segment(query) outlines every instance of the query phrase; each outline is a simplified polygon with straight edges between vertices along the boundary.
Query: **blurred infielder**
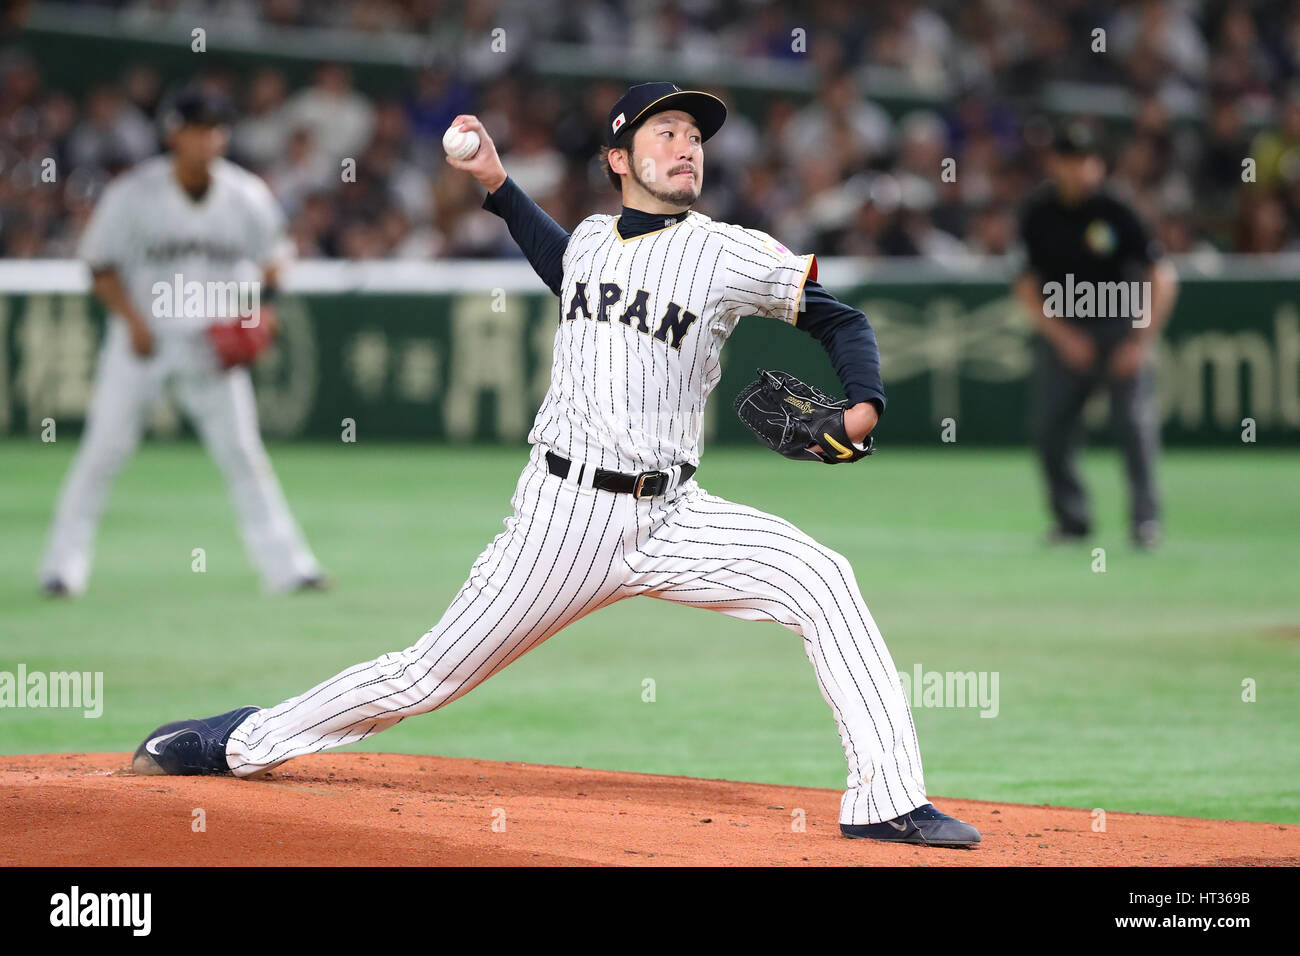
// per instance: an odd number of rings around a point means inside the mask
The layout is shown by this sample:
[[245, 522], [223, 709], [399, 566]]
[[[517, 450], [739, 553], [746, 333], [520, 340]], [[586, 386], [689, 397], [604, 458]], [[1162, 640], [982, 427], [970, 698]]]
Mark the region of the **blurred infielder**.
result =
[[288, 508], [260, 438], [248, 364], [267, 346], [273, 321], [265, 304], [289, 248], [280, 208], [262, 180], [219, 157], [229, 135], [224, 103], [193, 89], [176, 97], [164, 116], [171, 153], [145, 161], [108, 185], [82, 236], [79, 253], [92, 269], [95, 293], [111, 312], [83, 438], [61, 492], [40, 573], [43, 590], [52, 596], [84, 593], [88, 583], [95, 532], [113, 480], [137, 447], [148, 415], [169, 385], [225, 477], [247, 551], [268, 591], [318, 588], [327, 583]]
[[622, 599], [645, 595], [756, 621], [774, 621], [799, 634], [839, 730], [850, 770], [839, 819], [845, 836], [968, 847], [980, 841], [979, 831], [928, 804], [913, 721], [894, 664], [862, 597], [848, 560], [777, 517], [708, 493], [695, 481], [704, 403], [720, 377], [719, 351], [742, 316], [761, 315], [799, 324], [825, 345], [850, 398], [819, 409], [816, 394], [789, 389], [790, 377], [766, 374], [742, 395], [741, 416], [783, 454], [832, 461], [855, 461], [870, 452], [870, 434], [885, 403], [874, 336], [863, 314], [836, 301], [815, 282], [815, 257], [795, 255], [765, 234], [688, 211], [700, 196], [704, 142], [722, 126], [727, 110], [718, 98], [660, 82], [631, 87], [609, 113], [605, 162], [624, 199], [621, 216], [591, 215], [569, 236], [508, 179], [490, 137], [475, 116], [458, 116], [447, 144], [451, 166], [472, 173], [489, 191], [484, 207], [502, 216], [538, 274], [560, 298], [550, 386], [528, 438], [532, 451], [512, 497], [514, 513], [473, 565], [467, 580], [439, 622], [409, 648], [355, 666], [272, 708], [245, 707], [211, 718], [165, 724], [144, 739], [132, 762], [138, 773], [253, 775], [293, 758], [361, 740], [455, 700], [574, 621]]

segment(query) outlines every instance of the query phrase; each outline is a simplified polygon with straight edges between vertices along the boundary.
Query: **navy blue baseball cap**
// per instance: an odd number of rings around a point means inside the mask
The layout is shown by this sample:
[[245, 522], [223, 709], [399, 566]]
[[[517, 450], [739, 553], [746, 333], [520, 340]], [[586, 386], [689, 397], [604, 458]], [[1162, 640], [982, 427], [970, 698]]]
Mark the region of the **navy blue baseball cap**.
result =
[[1100, 155], [1102, 151], [1101, 143], [1096, 133], [1090, 124], [1081, 120], [1075, 119], [1063, 122], [1057, 127], [1053, 135], [1052, 146], [1053, 151], [1063, 156], [1077, 156]]
[[620, 134], [626, 129], [633, 127], [638, 121], [656, 113], [676, 109], [692, 114], [704, 142], [718, 131], [725, 121], [727, 110], [722, 101], [717, 97], [705, 92], [684, 90], [670, 82], [653, 82], [633, 86], [616, 102], [609, 114], [605, 135], [606, 145], [618, 148]]
[[170, 132], [184, 125], [195, 125], [208, 126], [229, 125], [233, 122], [234, 114], [232, 107], [224, 97], [194, 83], [182, 88], [165, 103], [160, 111], [161, 122], [165, 132]]

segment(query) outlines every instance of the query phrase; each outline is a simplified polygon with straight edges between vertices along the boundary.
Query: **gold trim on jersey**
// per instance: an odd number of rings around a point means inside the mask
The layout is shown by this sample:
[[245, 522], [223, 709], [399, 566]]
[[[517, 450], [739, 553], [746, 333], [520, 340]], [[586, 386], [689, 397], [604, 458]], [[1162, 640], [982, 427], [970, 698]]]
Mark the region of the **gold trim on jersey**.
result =
[[659, 233], [667, 230], [683, 223], [689, 218], [689, 214], [670, 226], [666, 226], [625, 240], [618, 231], [618, 223], [621, 218], [621, 214], [614, 219], [613, 226], [613, 231], [616, 238], [620, 243], [626, 244], [641, 238]]
[[803, 290], [815, 260], [815, 254], [809, 254], [809, 262], [799, 286], [792, 315], [792, 326], [797, 327], [797, 323], [800, 309], [799, 307], [803, 297]]

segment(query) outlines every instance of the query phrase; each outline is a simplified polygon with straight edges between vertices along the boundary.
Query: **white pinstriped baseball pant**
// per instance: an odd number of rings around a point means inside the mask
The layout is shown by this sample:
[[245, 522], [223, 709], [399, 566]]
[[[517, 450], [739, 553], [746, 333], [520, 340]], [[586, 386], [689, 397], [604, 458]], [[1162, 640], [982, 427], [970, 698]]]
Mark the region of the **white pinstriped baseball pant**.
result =
[[244, 777], [297, 757], [362, 740], [405, 719], [449, 704], [577, 619], [627, 597], [651, 596], [755, 621], [774, 621], [801, 635], [823, 695], [833, 711], [848, 763], [847, 789], [842, 800], [840, 822], [859, 824], [890, 820], [926, 802], [920, 754], [911, 714], [888, 650], [862, 598], [849, 562], [779, 517], [704, 492], [693, 479], [659, 497], [637, 500], [630, 495], [593, 489], [549, 474], [542, 445], [535, 445], [512, 498], [513, 515], [472, 566], [469, 577], [441, 619], [412, 646], [351, 667], [301, 695], [250, 716], [231, 734], [226, 757], [234, 773]]

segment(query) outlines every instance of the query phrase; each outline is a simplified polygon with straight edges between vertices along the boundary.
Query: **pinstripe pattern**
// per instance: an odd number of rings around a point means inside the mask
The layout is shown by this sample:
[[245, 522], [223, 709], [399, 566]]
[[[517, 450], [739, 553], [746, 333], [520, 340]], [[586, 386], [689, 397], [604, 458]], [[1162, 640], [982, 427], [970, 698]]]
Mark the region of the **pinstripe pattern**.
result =
[[821, 690], [834, 715], [850, 768], [840, 819], [846, 823], [878, 822], [896, 817], [926, 802], [920, 754], [911, 714], [883, 639], [862, 598], [852, 568], [843, 556], [819, 544], [785, 520], [701, 491], [698, 486], [646, 520], [650, 529], [626, 560], [630, 576], [626, 586], [662, 599], [717, 611], [746, 620], [774, 621], [802, 635]]
[[516, 510], [500, 533], [474, 563], [469, 578], [437, 625], [410, 647], [349, 669], [299, 696], [254, 716], [233, 733], [227, 752], [232, 771], [244, 776], [294, 757], [350, 743], [395, 724], [410, 715], [427, 712], [449, 703], [562, 628], [617, 594], [622, 568], [614, 563], [622, 547], [619, 536], [610, 537], [610, 527], [624, 527], [631, 498], [572, 485], [548, 473], [536, 446], [511, 501]]
[[[624, 241], [616, 232], [616, 216], [591, 216], [576, 227], [566, 248], [551, 380], [528, 441], [545, 444], [565, 457], [624, 472], [640, 472], [687, 461], [698, 466], [705, 401], [721, 378], [720, 350], [742, 316], [755, 315], [796, 322], [799, 297], [814, 257], [794, 255], [765, 233], [722, 222], [692, 211], [678, 224]], [[673, 348], [671, 329], [663, 329], [665, 312], [674, 304], [681, 319], [688, 313], [696, 317]], [[602, 284], [616, 285], [620, 297], [600, 315]], [[632, 313], [639, 291], [646, 291], [644, 316]]]
[[299, 696], [252, 716], [233, 733], [227, 752], [231, 768], [239, 775], [251, 774], [295, 757], [359, 741], [412, 715], [432, 711], [456, 699], [576, 620], [613, 602], [639, 594], [712, 610], [747, 620], [775, 622], [801, 635], [820, 688], [835, 718], [850, 769], [840, 822], [863, 823], [892, 819], [925, 802], [920, 755], [911, 716], [888, 651], [864, 602], [849, 562], [779, 518], [704, 492], [693, 479], [665, 498], [641, 500], [588, 488], [549, 474], [544, 465], [542, 446], [535, 446], [512, 499], [515, 514], [475, 562], [467, 580], [440, 621], [411, 647], [351, 668]]
[[[754, 621], [773, 621], [799, 635], [840, 734], [849, 769], [839, 822], [858, 825], [893, 819], [927, 802], [915, 729], [893, 662], [862, 597], [849, 562], [782, 519], [707, 493], [692, 478], [660, 497], [641, 499], [591, 488], [595, 467], [634, 472], [699, 462], [699, 435], [706, 398], [720, 378], [719, 352], [741, 317], [757, 314], [795, 323], [802, 286], [815, 264], [811, 256], [795, 256], [766, 235], [692, 213], [678, 223], [624, 242], [611, 216], [590, 216], [573, 234], [566, 250], [550, 387], [529, 436], [531, 457], [518, 482], [505, 528], [484, 550], [441, 620], [409, 648], [354, 666], [290, 701], [250, 716], [231, 736], [226, 757], [235, 774], [248, 775], [300, 755], [359, 741], [414, 714], [429, 712], [453, 701], [576, 620], [617, 601], [636, 596], [653, 597]], [[549, 449], [574, 462], [566, 477], [551, 475], [544, 459]], [[637, 294], [644, 289], [646, 309], [637, 311]]]

